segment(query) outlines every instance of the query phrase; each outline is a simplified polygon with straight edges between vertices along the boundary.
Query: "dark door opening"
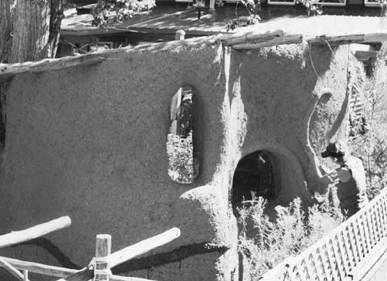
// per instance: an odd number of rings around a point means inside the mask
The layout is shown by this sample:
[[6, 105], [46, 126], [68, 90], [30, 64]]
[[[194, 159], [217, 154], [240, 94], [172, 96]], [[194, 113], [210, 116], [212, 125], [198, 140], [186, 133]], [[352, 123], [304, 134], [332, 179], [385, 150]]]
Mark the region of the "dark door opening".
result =
[[232, 191], [232, 196], [231, 200], [233, 209], [235, 213], [237, 207], [239, 207], [245, 202], [253, 199], [253, 193], [255, 197], [262, 197], [269, 201], [274, 200], [278, 193], [276, 187], [278, 180], [276, 182], [273, 168], [274, 162], [274, 157], [269, 152], [263, 151], [256, 151], [242, 158], [239, 162], [234, 173]]

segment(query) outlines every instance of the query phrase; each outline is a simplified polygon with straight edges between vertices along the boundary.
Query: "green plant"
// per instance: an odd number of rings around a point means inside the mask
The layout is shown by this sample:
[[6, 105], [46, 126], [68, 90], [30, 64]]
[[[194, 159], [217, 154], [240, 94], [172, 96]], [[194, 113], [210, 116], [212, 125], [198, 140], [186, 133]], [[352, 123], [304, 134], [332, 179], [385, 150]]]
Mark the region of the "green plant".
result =
[[261, 17], [259, 15], [261, 5], [261, 1], [259, 0], [241, 0], [241, 2], [244, 7], [247, 11], [249, 15], [250, 16], [244, 17], [238, 17], [238, 3], [239, 5], [238, 1], [235, 8], [235, 18], [228, 22], [227, 25], [227, 30], [233, 30], [238, 27], [242, 26], [253, 25], [258, 23], [261, 21]]
[[181, 136], [174, 134], [168, 134], [167, 139], [167, 143], [166, 145], [169, 165], [168, 168], [168, 174], [171, 179], [179, 183], [187, 184], [192, 183], [198, 174], [198, 165], [197, 160], [194, 154], [192, 129], [186, 137]]
[[362, 159], [366, 174], [368, 190], [367, 189], [368, 196], [371, 200], [387, 183], [387, 142], [386, 138], [387, 134], [387, 113], [385, 109], [387, 105], [387, 99], [385, 95], [387, 91], [387, 83], [384, 81], [387, 76], [387, 70], [383, 60], [379, 60], [374, 69], [372, 76], [365, 81], [363, 93], [364, 97], [364, 113], [366, 124], [366, 133], [353, 138], [350, 143], [350, 147], [354, 154]]
[[327, 201], [319, 205], [315, 205], [310, 207], [304, 212], [300, 198], [294, 200], [286, 207], [279, 206], [275, 207], [276, 218], [275, 221], [271, 221], [268, 216], [264, 214], [266, 203], [263, 198], [255, 198], [251, 201], [245, 202], [242, 207], [238, 209], [238, 223], [240, 228], [238, 250], [243, 259], [243, 264], [246, 280], [256, 280], [267, 271], [287, 258], [298, 254], [340, 224], [345, 219], [338, 208]]
[[304, 5], [307, 10], [307, 12], [308, 16], [319, 15], [321, 15], [323, 12], [321, 5], [319, 4], [319, 0], [300, 0], [296, 1], [297, 4], [301, 4]]
[[97, 6], [92, 12], [93, 18], [92, 25], [101, 27], [105, 27], [110, 24], [121, 22], [130, 18], [135, 14], [153, 8], [156, 4], [155, 0], [99, 0]]

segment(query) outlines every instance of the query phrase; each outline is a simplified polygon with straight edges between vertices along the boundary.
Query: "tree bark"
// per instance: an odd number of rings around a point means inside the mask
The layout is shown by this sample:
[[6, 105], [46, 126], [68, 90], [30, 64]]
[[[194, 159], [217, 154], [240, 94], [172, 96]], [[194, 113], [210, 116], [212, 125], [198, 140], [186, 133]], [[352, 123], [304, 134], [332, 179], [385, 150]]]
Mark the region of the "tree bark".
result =
[[51, 4], [50, 21], [49, 40], [48, 44], [49, 46], [49, 50], [48, 57], [51, 58], [55, 58], [59, 41], [60, 35], [60, 29], [62, 20], [64, 16], [63, 15], [63, 7], [64, 1], [62, 0], [51, 0]]
[[[47, 57], [51, 58], [55, 57], [59, 38], [61, 21], [63, 17], [63, 9], [62, 4], [63, 0], [1, 0], [0, 1], [0, 61], [10, 63], [39, 60]], [[11, 13], [12, 1], [16, 2]]]
[[16, 0], [16, 5], [14, 10], [13, 25], [13, 35], [12, 46], [11, 61], [15, 62], [32, 61], [41, 59], [48, 56], [48, 50], [47, 45], [49, 37], [50, 15], [50, 6], [48, 0]]
[[8, 60], [11, 48], [11, 32], [12, 28], [11, 13], [11, 0], [0, 0], [0, 62], [8, 62]]

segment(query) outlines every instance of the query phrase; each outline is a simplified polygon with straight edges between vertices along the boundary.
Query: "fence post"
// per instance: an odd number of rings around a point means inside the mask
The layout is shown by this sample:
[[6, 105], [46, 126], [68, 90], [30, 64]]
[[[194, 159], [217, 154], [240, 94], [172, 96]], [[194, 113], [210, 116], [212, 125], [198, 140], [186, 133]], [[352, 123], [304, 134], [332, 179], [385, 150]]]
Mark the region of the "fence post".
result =
[[95, 257], [94, 276], [94, 281], [109, 281], [109, 279], [111, 275], [110, 266], [107, 259], [108, 257], [111, 253], [111, 235], [105, 234], [98, 234], [96, 237], [96, 253]]
[[175, 40], [184, 40], [185, 38], [185, 31], [181, 29], [180, 29], [176, 31], [175, 36]]

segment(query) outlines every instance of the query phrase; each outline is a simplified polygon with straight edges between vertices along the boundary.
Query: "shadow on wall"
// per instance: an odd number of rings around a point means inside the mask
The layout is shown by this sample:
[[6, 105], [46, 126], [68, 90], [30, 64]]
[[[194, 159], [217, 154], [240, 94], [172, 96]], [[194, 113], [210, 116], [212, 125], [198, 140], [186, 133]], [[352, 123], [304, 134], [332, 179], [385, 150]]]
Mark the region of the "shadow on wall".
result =
[[309, 187], [313, 185], [313, 177], [308, 174], [312, 164], [305, 149], [307, 145], [307, 117], [314, 103], [316, 91], [320, 90], [320, 81], [330, 68], [332, 57], [332, 51], [325, 45], [290, 45], [285, 47], [279, 46], [248, 53], [234, 54], [239, 60], [239, 72], [235, 74], [240, 76], [240, 95], [245, 105], [245, 111], [248, 118], [246, 138], [241, 153], [257, 150], [257, 145], [265, 149], [261, 144], [267, 144], [274, 156], [281, 159], [279, 166], [282, 189], [277, 186], [273, 190], [280, 190], [276, 203], [285, 204], [297, 197], [310, 197], [305, 188], [305, 181]]

